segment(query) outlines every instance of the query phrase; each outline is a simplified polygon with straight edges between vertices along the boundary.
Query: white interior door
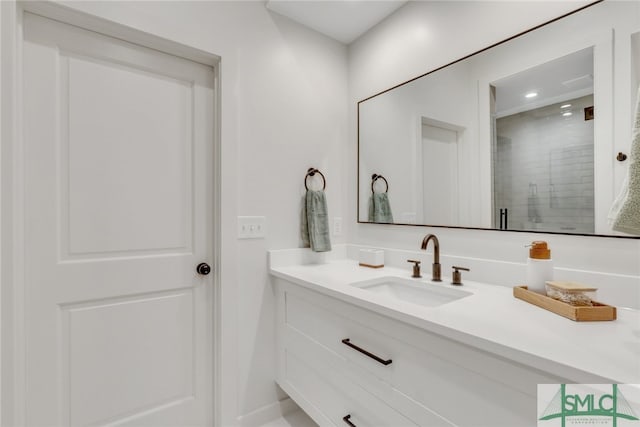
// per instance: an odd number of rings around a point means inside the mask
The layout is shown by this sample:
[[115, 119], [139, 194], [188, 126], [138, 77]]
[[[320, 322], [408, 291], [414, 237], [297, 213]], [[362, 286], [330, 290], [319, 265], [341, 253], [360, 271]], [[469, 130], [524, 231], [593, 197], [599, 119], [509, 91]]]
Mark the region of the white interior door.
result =
[[212, 341], [212, 276], [195, 273], [199, 262], [212, 262], [213, 219], [212, 198], [214, 74], [210, 67], [27, 13], [24, 17], [23, 74], [25, 254], [24, 327], [26, 425], [137, 425], [160, 426], [212, 425]]
[[426, 224], [439, 225], [459, 225], [458, 214], [459, 210], [458, 201], [458, 132], [454, 130], [429, 124], [422, 124], [422, 156], [423, 204], [424, 220]]

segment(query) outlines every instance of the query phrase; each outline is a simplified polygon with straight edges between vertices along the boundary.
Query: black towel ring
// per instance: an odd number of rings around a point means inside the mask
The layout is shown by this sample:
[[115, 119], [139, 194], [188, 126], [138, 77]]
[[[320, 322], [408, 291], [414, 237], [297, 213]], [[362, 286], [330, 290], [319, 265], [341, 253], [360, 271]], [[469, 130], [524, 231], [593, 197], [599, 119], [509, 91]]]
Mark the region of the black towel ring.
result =
[[305, 188], [308, 192], [309, 189], [307, 185], [307, 178], [311, 176], [312, 177], [317, 173], [322, 177], [323, 183], [323, 190], [327, 189], [326, 188], [326, 180], [323, 174], [317, 169], [312, 167], [308, 169], [307, 174], [306, 173], [304, 180]]
[[382, 179], [385, 183], [386, 187], [385, 193], [387, 193], [389, 188], [388, 182], [384, 176], [376, 174], [373, 174], [372, 177], [371, 187], [372, 193], [375, 193], [374, 189], [374, 185], [375, 183], [378, 179]]

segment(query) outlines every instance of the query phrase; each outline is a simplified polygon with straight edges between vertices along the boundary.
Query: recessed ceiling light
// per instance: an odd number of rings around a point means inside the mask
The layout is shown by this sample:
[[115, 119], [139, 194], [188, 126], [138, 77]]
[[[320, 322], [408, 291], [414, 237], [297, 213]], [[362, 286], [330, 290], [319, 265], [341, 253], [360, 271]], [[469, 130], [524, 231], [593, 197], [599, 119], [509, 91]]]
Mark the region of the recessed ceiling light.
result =
[[560, 107], [562, 109], [568, 108], [572, 106], [572, 104], [565, 104]]
[[567, 117], [572, 115], [572, 112], [571, 111], [567, 111], [567, 112], [562, 113], [562, 117], [563, 116]]
[[538, 94], [537, 92], [530, 92], [524, 95], [526, 96], [524, 97], [529, 98], [533, 98], [539, 95]]

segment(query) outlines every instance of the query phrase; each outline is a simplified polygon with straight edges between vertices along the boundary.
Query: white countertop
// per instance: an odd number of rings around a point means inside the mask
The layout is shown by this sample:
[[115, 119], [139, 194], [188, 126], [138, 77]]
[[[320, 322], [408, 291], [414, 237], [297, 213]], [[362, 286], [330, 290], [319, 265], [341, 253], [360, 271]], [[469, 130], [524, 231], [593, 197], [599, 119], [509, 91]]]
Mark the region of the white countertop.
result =
[[[376, 269], [360, 267], [355, 260], [341, 259], [328, 261], [322, 264], [278, 266], [270, 267], [271, 274], [304, 287], [441, 335], [550, 373], [575, 382], [610, 383], [640, 383], [640, 311], [618, 308], [616, 321], [590, 322], [575, 322], [513, 297], [512, 288], [484, 284], [463, 280], [464, 285], [458, 288], [474, 294], [437, 307], [429, 308], [389, 298], [349, 285], [354, 282], [389, 276], [410, 278], [410, 269], [387, 267]], [[446, 277], [437, 286], [452, 287]], [[425, 268], [422, 275], [428, 276], [431, 269]], [[429, 282], [428, 277], [414, 280]]]

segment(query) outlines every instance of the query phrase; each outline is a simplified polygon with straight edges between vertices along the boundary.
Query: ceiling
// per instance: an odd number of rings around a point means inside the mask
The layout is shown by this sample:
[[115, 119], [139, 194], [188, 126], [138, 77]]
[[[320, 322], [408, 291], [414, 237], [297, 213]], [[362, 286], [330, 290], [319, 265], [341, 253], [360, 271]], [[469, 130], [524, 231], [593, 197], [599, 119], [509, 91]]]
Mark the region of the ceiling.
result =
[[[495, 108], [497, 117], [501, 117], [519, 112], [538, 108], [593, 93], [593, 49], [587, 48], [513, 75], [492, 83], [496, 90], [496, 103]], [[525, 94], [536, 92], [537, 96], [526, 99]]]
[[349, 44], [390, 15], [408, 1], [405, 0], [267, 0], [266, 5], [267, 9], [289, 18], [345, 44]]

